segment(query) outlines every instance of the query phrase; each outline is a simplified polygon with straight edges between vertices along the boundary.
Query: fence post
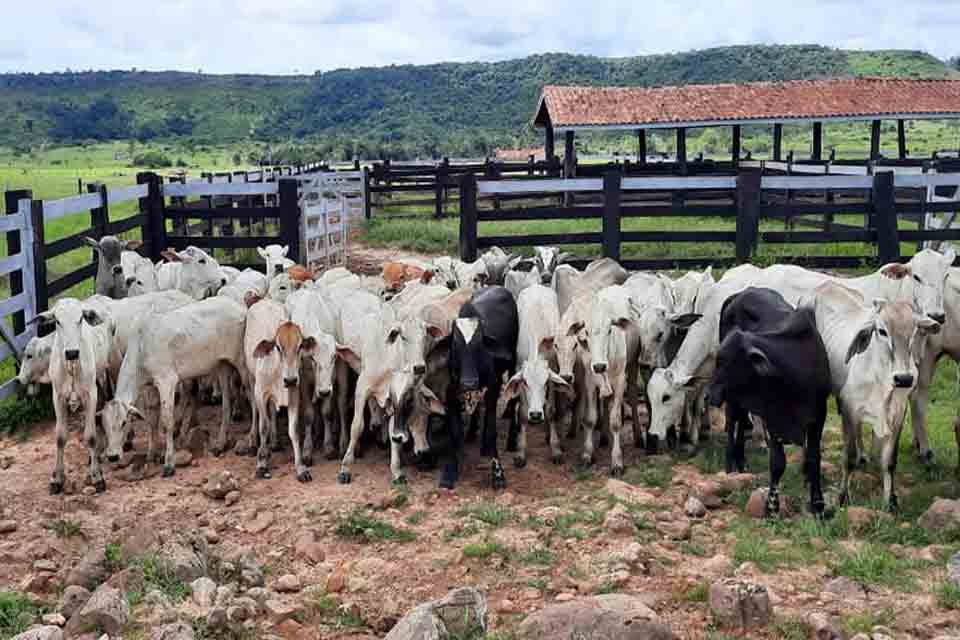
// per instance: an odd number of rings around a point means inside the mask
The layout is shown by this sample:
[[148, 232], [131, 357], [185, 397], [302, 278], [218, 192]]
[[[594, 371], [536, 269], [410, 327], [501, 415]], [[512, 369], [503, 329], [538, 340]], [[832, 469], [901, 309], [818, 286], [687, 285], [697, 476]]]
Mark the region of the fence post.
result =
[[461, 260], [468, 262], [474, 262], [477, 258], [478, 250], [477, 241], [478, 231], [477, 186], [476, 176], [471, 173], [467, 173], [462, 176], [460, 183], [460, 225], [459, 248]]
[[285, 178], [279, 180], [280, 237], [281, 243], [289, 246], [289, 251], [287, 257], [297, 263], [300, 263], [300, 209], [298, 201], [298, 180]]
[[738, 263], [749, 262], [756, 245], [757, 240], [761, 201], [761, 170], [754, 168], [743, 168], [738, 172], [736, 184], [737, 215], [736, 226], [736, 258]]
[[[99, 193], [101, 201], [101, 206], [90, 210], [91, 226], [94, 236], [98, 240], [107, 234], [107, 227], [109, 219], [107, 197], [107, 188], [105, 184], [96, 182], [87, 184], [87, 189], [88, 193]], [[93, 261], [96, 263], [99, 259], [96, 250], [93, 250]]]
[[602, 247], [604, 256], [619, 261], [620, 257], [621, 231], [621, 174], [619, 170], [613, 169], [605, 172], [603, 176], [603, 195], [604, 199], [602, 225]]
[[[149, 244], [149, 256], [152, 261], [159, 262], [162, 258], [161, 254], [166, 248], [166, 229], [164, 213], [164, 199], [162, 193], [162, 177], [152, 172], [148, 172], [137, 175], [137, 182], [147, 184], [148, 189], [146, 198], [140, 199], [140, 208], [145, 217], [144, 234], [144, 241]], [[178, 232], [175, 224], [174, 233]]]
[[362, 190], [364, 215], [366, 220], [370, 220], [372, 211], [371, 208], [371, 196], [370, 189], [371, 177], [369, 167], [365, 166], [361, 170], [362, 175], [361, 177], [363, 186]]
[[447, 167], [442, 163], [437, 166], [437, 170], [435, 180], [435, 208], [434, 217], [441, 220], [444, 216], [444, 193], [447, 176]]
[[[32, 190], [11, 190], [4, 193], [5, 214], [14, 215], [19, 212], [19, 200], [24, 199], [32, 199]], [[8, 231], [6, 235], [7, 247], [7, 255], [13, 256], [22, 252], [21, 230]], [[14, 297], [24, 291], [23, 271], [16, 270], [9, 273], [10, 295]], [[25, 330], [25, 316], [23, 311], [17, 311], [13, 316], [13, 336], [20, 336]]]
[[895, 199], [894, 180], [894, 173], [890, 171], [882, 171], [874, 173], [872, 195], [874, 222], [877, 233], [878, 257], [881, 265], [900, 261], [899, 239]]
[[[33, 244], [34, 270], [36, 293], [36, 313], [43, 312], [49, 310], [49, 299], [47, 277], [44, 223], [44, 205], [42, 200], [32, 200], [30, 213], [33, 230]], [[37, 330], [41, 335], [44, 332]]]

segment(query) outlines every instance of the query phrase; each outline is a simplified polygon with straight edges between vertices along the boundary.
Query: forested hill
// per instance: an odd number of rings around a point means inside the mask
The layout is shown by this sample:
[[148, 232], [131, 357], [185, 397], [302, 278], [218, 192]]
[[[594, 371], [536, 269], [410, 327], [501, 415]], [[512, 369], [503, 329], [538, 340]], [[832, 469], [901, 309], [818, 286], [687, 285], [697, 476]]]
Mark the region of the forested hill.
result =
[[496, 63], [461, 63], [338, 70], [307, 76], [204, 75], [191, 73], [122, 71], [0, 75], [0, 143], [25, 149], [43, 142], [75, 142], [83, 140], [189, 138], [204, 144], [257, 140], [277, 141], [309, 139], [328, 149], [332, 155], [411, 155], [483, 153], [494, 146], [525, 145], [536, 138], [528, 125], [542, 85], [549, 83], [570, 83], [653, 86], [657, 85], [799, 79], [863, 75], [941, 77], [958, 73], [949, 65], [928, 54], [914, 51], [846, 51], [816, 46], [736, 46], [673, 54], [611, 59], [563, 54], [547, 54]]

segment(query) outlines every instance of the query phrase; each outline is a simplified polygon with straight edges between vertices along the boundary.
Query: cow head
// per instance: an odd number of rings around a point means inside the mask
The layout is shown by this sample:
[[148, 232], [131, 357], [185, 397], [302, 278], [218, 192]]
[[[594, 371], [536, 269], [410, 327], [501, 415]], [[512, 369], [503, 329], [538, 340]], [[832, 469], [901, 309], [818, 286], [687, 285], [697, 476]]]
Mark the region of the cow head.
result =
[[670, 368], [654, 370], [647, 385], [647, 395], [651, 406], [650, 425], [647, 433], [659, 439], [665, 438], [670, 429], [678, 430], [682, 420], [687, 393], [697, 386], [698, 380], [694, 377], [676, 372]]
[[422, 383], [415, 387], [411, 396], [411, 401], [407, 408], [406, 427], [410, 434], [414, 445], [414, 455], [420, 456], [428, 452], [430, 448], [428, 433], [430, 415], [446, 415], [446, 407], [429, 387]]
[[112, 235], [102, 236], [99, 242], [93, 238], [87, 237], [83, 238], [86, 243], [99, 253], [99, 267], [105, 268], [114, 275], [118, 276], [122, 275], [121, 254], [130, 247], [139, 247], [139, 242], [129, 242], [123, 241]]
[[123, 451], [123, 447], [127, 440], [131, 426], [130, 421], [131, 417], [146, 420], [141, 411], [131, 404], [115, 399], [106, 402], [99, 414], [103, 428], [107, 436], [107, 443], [106, 454], [108, 461], [115, 463], [120, 461]]
[[503, 285], [505, 281], [505, 277], [511, 263], [515, 256], [506, 254], [503, 250], [498, 247], [493, 247], [481, 256], [485, 264], [488, 277], [487, 283], [497, 285]]
[[30, 339], [24, 349], [21, 364], [17, 376], [18, 383], [35, 392], [34, 384], [49, 384], [49, 369], [53, 340], [53, 334], [43, 337], [34, 337]]
[[667, 347], [673, 337], [685, 333], [693, 323], [700, 319], [701, 315], [692, 313], [676, 314], [670, 313], [664, 306], [652, 305], [641, 307], [634, 305], [633, 310], [638, 317], [637, 326], [639, 337], [639, 362], [641, 366], [653, 368], [666, 367], [669, 363]]
[[691, 313], [695, 310], [696, 304], [702, 289], [715, 283], [712, 274], [712, 267], [708, 267], [704, 272], [688, 272], [671, 283], [675, 302], [674, 309], [680, 313]]
[[478, 318], [456, 318], [451, 336], [449, 367], [452, 379], [459, 383], [460, 398], [466, 414], [472, 416], [488, 391], [487, 387], [483, 385], [486, 373], [491, 375], [494, 368], [494, 356], [485, 342], [482, 326]]
[[341, 347], [329, 333], [320, 332], [314, 337], [315, 345], [313, 349], [302, 353], [303, 363], [312, 368], [314, 380], [314, 400], [319, 401], [330, 396], [332, 392], [336, 360], [338, 355], [338, 348]]
[[317, 345], [315, 337], [304, 337], [300, 328], [297, 324], [290, 322], [284, 322], [277, 329], [273, 340], [262, 340], [254, 350], [254, 358], [260, 359], [276, 354], [279, 360], [281, 377], [284, 387], [291, 389], [299, 385], [300, 362], [301, 354], [308, 354], [314, 351]]
[[565, 393], [572, 392], [571, 385], [551, 369], [546, 359], [535, 356], [528, 359], [517, 373], [509, 380], [504, 389], [504, 399], [508, 404], [515, 398], [519, 398], [521, 402], [521, 411], [526, 411], [527, 421], [532, 424], [541, 424], [547, 417], [547, 399], [549, 390], [558, 390]]
[[434, 258], [432, 265], [433, 281], [452, 290], [456, 290], [460, 285], [457, 270], [457, 261], [451, 257], [445, 256]]
[[133, 252], [123, 252], [122, 259], [124, 265], [123, 269], [127, 291], [127, 295], [132, 297], [159, 290], [155, 265], [148, 259], [144, 258]]
[[201, 300], [216, 295], [219, 290], [226, 282], [226, 278], [221, 274], [219, 263], [203, 250], [191, 245], [181, 252], [169, 250], [160, 253], [164, 258], [171, 262], [177, 262], [181, 263], [178, 289], [191, 296], [196, 300]]
[[716, 358], [716, 366], [712, 377], [706, 388], [706, 397], [709, 405], [714, 408], [723, 407], [729, 397], [736, 397], [742, 393], [753, 390], [759, 385], [764, 385], [766, 380], [776, 377], [779, 373], [778, 368], [772, 361], [764, 346], [755, 342], [752, 335], [735, 328], [729, 333], [720, 346]]
[[567, 326], [565, 333], [558, 338], [556, 351], [558, 363], [559, 374], [567, 383], [573, 383], [575, 377], [576, 365], [578, 361], [583, 362], [588, 366], [590, 361], [590, 337], [584, 321], [575, 321]]
[[927, 335], [937, 333], [940, 329], [940, 324], [928, 317], [916, 313], [909, 303], [875, 300], [872, 312], [855, 334], [845, 356], [850, 374], [847, 384], [853, 389], [863, 388], [865, 394], [880, 393], [883, 400], [866, 403], [871, 407], [883, 406], [884, 410], [881, 415], [873, 415], [866, 417], [873, 425], [875, 434], [881, 438], [893, 433], [893, 429], [903, 420], [909, 395], [915, 386], [918, 373], [917, 363], [923, 358]]
[[273, 244], [275, 245], [269, 245], [263, 248], [259, 247], [257, 249], [258, 254], [265, 260], [267, 278], [272, 278], [284, 272], [289, 265], [284, 262], [289, 251], [289, 246], [285, 245], [284, 246]]
[[606, 374], [612, 363], [622, 366], [626, 364], [627, 348], [627, 332], [635, 322], [630, 298], [623, 293], [625, 291], [622, 287], [614, 286], [601, 291], [595, 299], [591, 311], [591, 368], [595, 374]]
[[889, 264], [881, 268], [880, 272], [885, 281], [886, 288], [894, 291], [892, 295], [886, 297], [891, 300], [900, 299], [900, 294], [908, 292], [912, 288], [912, 297], [914, 305], [919, 312], [940, 323], [945, 322], [944, 297], [945, 282], [956, 255], [953, 247], [947, 246], [942, 253], [929, 249], [925, 249], [919, 252], [906, 264]]
[[472, 263], [456, 262], [455, 266], [456, 282], [458, 286], [475, 290], [482, 288], [487, 285], [488, 275], [486, 263], [481, 258]]
[[534, 260], [535, 264], [539, 270], [542, 284], [548, 285], [551, 283], [554, 271], [558, 266], [571, 257], [568, 253], [562, 252], [556, 247], [535, 247], [535, 256]]
[[302, 287], [302, 283], [292, 280], [288, 274], [282, 273], [271, 280], [268, 288], [267, 297], [275, 301], [280, 304], [284, 304], [291, 293]]
[[51, 359], [56, 362], [63, 362], [68, 368], [77, 369], [84, 365], [90, 367], [94, 366], [92, 351], [93, 347], [83, 327], [100, 325], [104, 320], [100, 312], [94, 309], [84, 307], [80, 301], [70, 298], [59, 300], [51, 310], [37, 315], [31, 322], [55, 325], [55, 336], [51, 350]]

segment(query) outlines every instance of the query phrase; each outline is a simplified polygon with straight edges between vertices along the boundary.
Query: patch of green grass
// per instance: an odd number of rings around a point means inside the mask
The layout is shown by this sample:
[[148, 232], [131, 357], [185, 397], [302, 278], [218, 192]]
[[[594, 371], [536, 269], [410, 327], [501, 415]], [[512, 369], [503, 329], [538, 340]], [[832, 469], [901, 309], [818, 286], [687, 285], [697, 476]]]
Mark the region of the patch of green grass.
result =
[[468, 505], [461, 508], [454, 514], [460, 517], [469, 517], [477, 520], [495, 528], [516, 520], [518, 515], [509, 508], [503, 507], [491, 502], [482, 502], [480, 503]]
[[687, 602], [707, 602], [709, 595], [709, 586], [705, 583], [699, 583], [684, 592], [683, 597]]
[[358, 629], [365, 628], [366, 624], [362, 618], [349, 611], [343, 610], [338, 607], [333, 617], [332, 624], [337, 629]]
[[807, 640], [810, 636], [810, 631], [809, 626], [800, 620], [792, 618], [777, 618], [770, 626], [773, 636], [779, 640]]
[[307, 611], [310, 615], [322, 618], [329, 616], [336, 611], [339, 605], [338, 601], [334, 598], [327, 594], [318, 594], [317, 596], [305, 599]]
[[155, 589], [160, 591], [170, 599], [172, 603], [177, 604], [185, 600], [192, 593], [189, 585], [178, 578], [169, 564], [154, 553], [130, 560], [127, 564], [128, 567], [137, 569], [142, 577], [142, 581], [127, 595], [131, 606], [137, 606], [148, 592]]
[[45, 524], [44, 527], [53, 533], [57, 538], [70, 538], [82, 535], [82, 527], [79, 522], [65, 518], [59, 518]]
[[465, 558], [476, 559], [485, 559], [495, 555], [499, 555], [505, 559], [509, 559], [512, 555], [512, 550], [494, 541], [486, 541], [488, 542], [466, 544], [463, 548], [462, 553]]
[[551, 566], [555, 563], [558, 555], [549, 549], [543, 547], [539, 547], [528, 552], [521, 554], [519, 559], [521, 563], [530, 565]]
[[[0, 403], [0, 436], [15, 435], [24, 439], [29, 433], [29, 427], [39, 421], [52, 419], [54, 415], [52, 400], [49, 393], [43, 393], [37, 396], [24, 398], [12, 397]], [[15, 376], [16, 372], [12, 364], [8, 373], [0, 377], [0, 384]], [[4, 295], [0, 291], [0, 296]]]
[[562, 514], [556, 518], [551, 527], [550, 536], [555, 536], [561, 539], [572, 539], [583, 540], [594, 535], [604, 519], [604, 512], [597, 510], [578, 510], [572, 513]]
[[478, 534], [481, 532], [480, 526], [474, 522], [469, 522], [461, 526], [459, 525], [452, 529], [444, 531], [442, 538], [445, 543], [460, 538], [468, 538]]
[[11, 638], [27, 630], [41, 611], [26, 595], [13, 591], [0, 591], [0, 637]]
[[669, 485], [672, 478], [672, 470], [671, 465], [660, 463], [645, 463], [640, 465], [631, 467], [627, 470], [624, 476], [624, 480], [632, 485], [665, 488]]
[[541, 577], [528, 580], [526, 584], [530, 587], [540, 590], [542, 592], [546, 592], [549, 587], [549, 582], [547, 578]]
[[913, 570], [925, 567], [928, 563], [899, 559], [887, 547], [872, 543], [866, 543], [854, 552], [841, 551], [839, 560], [831, 567], [835, 575], [848, 577], [865, 586], [879, 585], [900, 591], [915, 591], [917, 587], [916, 579], [908, 573]]
[[960, 587], [950, 580], [946, 580], [936, 589], [937, 601], [938, 606], [944, 609], [953, 610], [960, 610]]
[[127, 565], [126, 560], [123, 555], [121, 546], [117, 543], [108, 543], [104, 549], [105, 567], [110, 575], [122, 569]]
[[426, 511], [422, 510], [418, 510], [411, 514], [405, 519], [406, 523], [412, 526], [416, 526], [420, 524], [425, 520], [428, 515]]
[[680, 551], [685, 554], [697, 557], [706, 557], [708, 554], [707, 550], [701, 545], [692, 541], [684, 541], [679, 544]]
[[598, 595], [602, 595], [606, 594], [617, 593], [622, 590], [622, 586], [613, 581], [608, 580], [603, 582], [596, 588], [595, 593]]
[[594, 474], [591, 468], [576, 467], [571, 475], [572, 480], [578, 483], [590, 481], [594, 478]]
[[890, 626], [896, 621], [896, 612], [892, 609], [888, 608], [878, 611], [874, 611], [870, 610], [860, 614], [854, 614], [843, 618], [842, 629], [851, 635], [859, 633], [870, 634], [874, 626]]
[[348, 514], [339, 516], [336, 524], [335, 533], [339, 536], [357, 542], [366, 543], [379, 541], [408, 542], [416, 540], [416, 534], [410, 530], [401, 529], [372, 517], [359, 510], [354, 510]]

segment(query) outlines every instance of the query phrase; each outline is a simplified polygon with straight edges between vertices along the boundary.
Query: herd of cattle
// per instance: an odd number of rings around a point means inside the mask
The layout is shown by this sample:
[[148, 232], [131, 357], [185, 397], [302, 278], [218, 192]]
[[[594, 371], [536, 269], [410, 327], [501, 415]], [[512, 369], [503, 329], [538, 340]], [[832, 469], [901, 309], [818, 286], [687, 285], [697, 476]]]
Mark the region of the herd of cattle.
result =
[[49, 491], [63, 491], [67, 415], [82, 409], [91, 480], [99, 492], [106, 488], [100, 457], [116, 463], [131, 440], [133, 419], [149, 423], [148, 460], [160, 462], [160, 431], [164, 435], [163, 476], [174, 474], [175, 433], [191, 428], [198, 388], [206, 386], [222, 398], [222, 422], [209, 447], [216, 456], [225, 450], [227, 428], [247, 401], [252, 419], [246, 449], [257, 454], [256, 477], [269, 478], [279, 415], [284, 408], [298, 480], [309, 481], [316, 437], [328, 459], [342, 458], [338, 481], [347, 484], [362, 435], [389, 445], [392, 481], [405, 482], [402, 453], [411, 448], [418, 466], [441, 465], [441, 487], [453, 488], [460, 476], [465, 442], [480, 433], [481, 455], [490, 458], [490, 480], [495, 489], [507, 486], [496, 443], [498, 417], [511, 419], [507, 446], [518, 469], [526, 464], [529, 425], [544, 425], [555, 464], [563, 460], [562, 439], [583, 432], [582, 465], [594, 463], [594, 431], [609, 430], [611, 475], [623, 474], [622, 423], [630, 417], [634, 445], [656, 453], [659, 444], [696, 443], [713, 428], [727, 432], [727, 470], [744, 468], [744, 431], [754, 424], [767, 436], [771, 473], [767, 512], [778, 512], [777, 485], [785, 468], [784, 443], [802, 445], [813, 513], [825, 513], [820, 476], [821, 439], [829, 395], [834, 395], [842, 419], [846, 458], [840, 495], [846, 501], [849, 473], [866, 462], [861, 426], [869, 424], [880, 452], [884, 500], [895, 510], [894, 477], [900, 433], [910, 402], [916, 453], [926, 462], [932, 458], [926, 431], [927, 396], [936, 362], [944, 354], [960, 360], [960, 269], [953, 269], [954, 251], [921, 250], [907, 264], [890, 264], [865, 277], [843, 278], [787, 265], [734, 267], [716, 281], [710, 269], [673, 279], [661, 274], [629, 273], [612, 259], [595, 260], [582, 271], [563, 263], [567, 256], [551, 247], [538, 247], [532, 259], [492, 249], [472, 264], [446, 257], [385, 263], [382, 276], [360, 276], [340, 267], [315, 275], [286, 259], [287, 247], [272, 245], [259, 250], [267, 272], [222, 267], [200, 248], [163, 252], [167, 261], [156, 266], [110, 235], [91, 244], [99, 250], [97, 294], [85, 300], [62, 299], [35, 320], [54, 329], [26, 345], [18, 378], [22, 385], [52, 384], [56, 419], [57, 456]]

